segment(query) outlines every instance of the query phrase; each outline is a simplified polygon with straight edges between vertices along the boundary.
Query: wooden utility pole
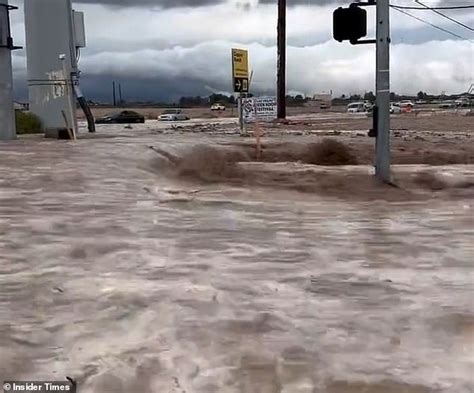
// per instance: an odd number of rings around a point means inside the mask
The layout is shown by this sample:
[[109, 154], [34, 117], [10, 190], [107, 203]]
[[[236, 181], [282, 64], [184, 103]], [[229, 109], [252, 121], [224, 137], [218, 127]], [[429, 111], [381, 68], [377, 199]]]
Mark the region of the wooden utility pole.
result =
[[286, 8], [287, 0], [278, 0], [278, 33], [277, 44], [278, 48], [277, 73], [277, 117], [280, 119], [286, 119]]

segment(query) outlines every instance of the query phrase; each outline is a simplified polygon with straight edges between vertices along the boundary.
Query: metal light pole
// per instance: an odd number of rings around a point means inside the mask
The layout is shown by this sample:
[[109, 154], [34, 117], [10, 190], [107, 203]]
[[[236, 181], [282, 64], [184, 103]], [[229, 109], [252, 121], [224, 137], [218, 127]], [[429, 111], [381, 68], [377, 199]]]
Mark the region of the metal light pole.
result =
[[390, 17], [389, 0], [377, 0], [376, 7], [376, 16], [377, 20], [376, 33], [376, 96], [378, 116], [377, 121], [376, 156], [375, 163], [376, 177], [383, 182], [388, 183], [391, 181], [390, 168], [390, 40]]
[[0, 140], [12, 140], [16, 138], [15, 116], [13, 102], [13, 84], [12, 69], [11, 50], [14, 49], [10, 33], [9, 10], [12, 9], [8, 4], [8, 0], [0, 0]]
[[277, 70], [277, 117], [280, 119], [286, 119], [286, 0], [278, 0], [278, 32], [277, 45], [278, 49]]

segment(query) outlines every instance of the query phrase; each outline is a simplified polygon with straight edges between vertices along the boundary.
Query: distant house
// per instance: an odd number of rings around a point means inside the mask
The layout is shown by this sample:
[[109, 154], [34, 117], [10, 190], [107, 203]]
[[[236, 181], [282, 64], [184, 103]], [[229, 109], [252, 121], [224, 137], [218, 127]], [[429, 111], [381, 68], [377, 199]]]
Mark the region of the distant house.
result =
[[327, 109], [331, 107], [332, 105], [332, 93], [320, 93], [318, 94], [314, 94], [312, 98], [311, 98], [307, 101], [306, 106], [310, 107], [314, 107], [322, 109]]
[[17, 110], [24, 111], [28, 111], [29, 109], [29, 105], [28, 103], [24, 103], [19, 101], [14, 101], [14, 109]]

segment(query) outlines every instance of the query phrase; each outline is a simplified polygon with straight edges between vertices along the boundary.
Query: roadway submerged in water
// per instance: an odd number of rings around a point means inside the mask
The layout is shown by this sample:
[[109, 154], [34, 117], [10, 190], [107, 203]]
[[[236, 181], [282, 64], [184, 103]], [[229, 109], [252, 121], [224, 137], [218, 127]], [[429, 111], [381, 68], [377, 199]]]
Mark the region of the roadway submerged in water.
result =
[[[359, 187], [352, 198], [349, 187], [339, 194], [304, 188], [299, 192], [277, 183], [290, 181], [289, 173], [302, 172], [306, 182], [324, 173], [335, 182], [323, 182], [320, 189], [337, 189], [355, 168], [323, 169], [297, 164], [245, 163], [236, 165], [246, 177], [205, 181], [171, 173], [149, 146], [157, 146], [178, 155], [196, 143], [196, 136], [179, 136], [130, 131], [129, 135], [83, 140], [73, 143], [27, 139], [0, 145], [0, 376], [6, 379], [63, 379], [66, 375], [76, 378], [81, 392], [318, 393], [365, 392], [369, 393], [472, 392], [474, 315], [473, 306], [472, 188], [441, 189], [434, 195], [428, 189], [371, 191], [370, 197], [364, 199], [358, 176], [352, 184]], [[472, 179], [472, 166], [436, 168], [448, 178]], [[223, 142], [228, 137], [199, 135], [199, 143]], [[421, 168], [397, 168], [398, 176], [406, 179]]]

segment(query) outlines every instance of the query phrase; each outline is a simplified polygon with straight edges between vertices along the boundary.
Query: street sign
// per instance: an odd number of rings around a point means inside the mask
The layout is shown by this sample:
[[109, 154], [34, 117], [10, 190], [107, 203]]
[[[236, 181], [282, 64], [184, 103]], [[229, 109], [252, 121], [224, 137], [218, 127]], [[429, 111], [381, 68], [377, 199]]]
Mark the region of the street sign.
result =
[[242, 99], [242, 104], [243, 118], [245, 123], [272, 121], [276, 119], [277, 115], [277, 102], [276, 97], [257, 97], [255, 98], [246, 98]]
[[233, 80], [234, 92], [245, 93], [249, 91], [249, 73], [248, 54], [248, 50], [236, 49], [232, 49], [232, 68]]
[[249, 92], [248, 87], [248, 79], [246, 78], [235, 78], [234, 76], [234, 92], [245, 93]]

